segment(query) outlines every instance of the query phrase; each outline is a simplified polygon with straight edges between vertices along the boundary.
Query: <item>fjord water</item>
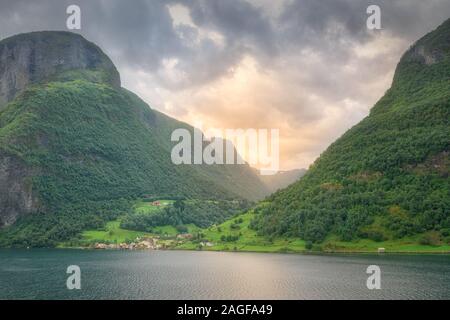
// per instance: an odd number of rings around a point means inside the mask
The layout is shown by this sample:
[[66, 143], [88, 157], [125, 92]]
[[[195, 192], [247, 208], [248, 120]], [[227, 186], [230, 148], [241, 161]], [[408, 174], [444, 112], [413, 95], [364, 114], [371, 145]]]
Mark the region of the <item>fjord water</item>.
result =
[[[80, 250], [0, 250], [0, 299], [450, 299], [450, 255], [311, 255], [170, 251], [102, 251]], [[81, 290], [67, 290], [66, 285], [67, 276], [66, 271], [69, 265], [78, 265], [81, 269]], [[381, 290], [368, 290], [366, 285], [367, 277], [366, 270], [369, 265], [378, 265], [381, 269]]]

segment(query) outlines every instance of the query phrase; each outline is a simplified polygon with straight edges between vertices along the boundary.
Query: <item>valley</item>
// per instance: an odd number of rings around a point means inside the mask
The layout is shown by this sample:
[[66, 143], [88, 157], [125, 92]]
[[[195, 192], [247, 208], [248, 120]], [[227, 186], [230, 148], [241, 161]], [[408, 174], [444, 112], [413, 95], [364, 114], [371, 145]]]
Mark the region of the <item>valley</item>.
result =
[[[450, 125], [449, 121], [450, 19], [418, 41], [404, 54], [397, 67], [391, 87], [371, 110], [369, 115], [330, 145], [307, 170], [294, 170], [263, 178], [247, 163], [230, 165], [222, 164], [178, 165], [172, 161], [173, 141], [172, 134], [180, 130], [190, 137], [203, 134], [191, 126], [152, 109], [136, 95], [121, 86], [120, 75], [111, 60], [97, 46], [78, 35], [66, 32], [36, 32], [14, 36], [0, 41], [0, 49], [9, 67], [3, 70], [3, 83], [0, 104], [0, 247], [17, 248], [30, 247], [75, 247], [109, 249], [168, 249], [269, 252], [337, 252], [448, 253], [450, 242], [450, 184], [449, 173]], [[42, 58], [40, 69], [29, 67], [36, 53]], [[13, 59], [15, 50], [23, 53], [23, 60]], [[61, 55], [70, 62], [57, 68], [51, 67], [62, 62]], [[25, 79], [19, 86], [14, 84], [16, 78]], [[183, 157], [193, 156], [184, 151]]]

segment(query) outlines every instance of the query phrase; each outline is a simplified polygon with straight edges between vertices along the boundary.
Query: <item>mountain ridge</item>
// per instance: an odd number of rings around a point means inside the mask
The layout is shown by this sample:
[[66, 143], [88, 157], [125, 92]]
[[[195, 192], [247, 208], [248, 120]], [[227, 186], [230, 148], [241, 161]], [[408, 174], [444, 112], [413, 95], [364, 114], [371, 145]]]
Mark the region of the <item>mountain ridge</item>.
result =
[[[153, 110], [136, 95], [120, 87], [120, 78], [114, 66], [102, 51], [79, 35], [65, 32], [45, 32], [21, 35], [16, 38], [8, 38], [6, 43], [0, 42], [3, 54], [0, 66], [4, 101], [12, 99], [0, 108], [0, 189], [5, 192], [0, 193], [0, 225], [7, 228], [0, 237], [8, 245], [52, 246], [57, 241], [73, 237], [86, 227], [97, 227], [127, 210], [132, 199], [144, 196], [184, 197], [189, 198], [255, 200], [263, 198], [268, 191], [248, 165], [176, 166], [172, 164], [170, 156], [171, 143], [170, 134], [172, 129], [182, 127], [192, 131], [192, 127]], [[56, 62], [57, 68], [47, 71], [34, 67], [27, 75], [26, 61], [43, 61], [44, 65], [53, 65], [54, 58], [59, 61], [58, 55], [75, 49], [81, 56], [76, 53], [67, 67]], [[7, 91], [14, 81], [5, 85], [2, 79], [23, 78], [19, 90]], [[27, 49], [27, 55], [19, 52], [27, 47], [24, 43], [31, 45], [39, 42], [40, 50]], [[46, 53], [47, 58], [33, 58], [33, 52], [40, 57], [45, 50], [56, 51]], [[26, 56], [25, 63], [10, 60]], [[14, 48], [14, 39], [19, 39], [19, 48]], [[14, 52], [12, 56], [5, 58], [5, 52]], [[95, 57], [94, 63], [90, 63], [90, 57]], [[71, 44], [72, 36], [76, 44]], [[36, 41], [29, 40], [36, 37]]]
[[259, 175], [259, 177], [266, 186], [270, 191], [272, 193], [285, 188], [298, 180], [306, 173], [307, 169], [294, 169], [290, 170], [280, 171], [273, 175]]
[[13, 99], [29, 85], [47, 81], [66, 80], [80, 78], [83, 73], [70, 74], [72, 70], [85, 71], [84, 75], [88, 80], [100, 83], [105, 82], [116, 88], [121, 87], [120, 75], [112, 62], [99, 47], [85, 39], [79, 34], [67, 32], [41, 31], [19, 34], [5, 39], [0, 42], [0, 109]]

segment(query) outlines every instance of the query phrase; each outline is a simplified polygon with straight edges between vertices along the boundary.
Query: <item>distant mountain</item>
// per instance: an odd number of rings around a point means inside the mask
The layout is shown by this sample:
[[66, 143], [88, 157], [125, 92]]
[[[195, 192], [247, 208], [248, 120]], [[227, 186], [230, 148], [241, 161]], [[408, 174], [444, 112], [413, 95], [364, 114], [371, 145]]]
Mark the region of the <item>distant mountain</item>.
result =
[[270, 204], [263, 209], [254, 225], [261, 232], [267, 235], [299, 236], [307, 240], [319, 242], [331, 235], [346, 240], [369, 238], [377, 241], [416, 235], [426, 232], [432, 233], [435, 242], [449, 241], [450, 229], [450, 162], [449, 158], [450, 144], [450, 19], [435, 30], [418, 41], [403, 56], [397, 68], [392, 86], [385, 95], [372, 109], [370, 115], [346, 133], [328, 148], [311, 167], [303, 178], [288, 188], [275, 193], [270, 199]]
[[128, 200], [143, 196], [182, 197], [200, 199], [234, 199], [257, 200], [267, 194], [267, 189], [248, 165], [174, 165], [171, 161], [171, 131], [177, 128], [186, 128], [192, 132], [192, 127], [153, 110], [133, 93], [121, 88], [119, 74], [110, 59], [96, 46], [79, 35], [67, 32], [34, 32], [11, 37], [0, 42], [0, 227], [14, 225], [0, 232], [0, 240], [9, 245], [52, 245], [56, 241], [69, 238], [88, 227], [97, 227], [129, 207]]
[[297, 181], [299, 179], [306, 173], [306, 169], [293, 169], [295, 170], [281, 171], [273, 175], [261, 175], [259, 176], [262, 181], [268, 189], [270, 193], [277, 191], [286, 187]]

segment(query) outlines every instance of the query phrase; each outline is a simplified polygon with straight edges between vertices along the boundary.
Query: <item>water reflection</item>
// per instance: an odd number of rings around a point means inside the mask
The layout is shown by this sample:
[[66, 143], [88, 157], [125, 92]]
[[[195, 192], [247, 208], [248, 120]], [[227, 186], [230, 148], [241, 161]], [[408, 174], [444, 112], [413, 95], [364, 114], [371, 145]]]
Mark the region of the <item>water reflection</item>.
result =
[[[119, 251], [55, 250], [0, 250], [0, 298], [57, 299], [385, 299], [450, 299], [450, 256], [338, 255], [303, 255], [203, 252], [169, 251], [145, 251], [139, 252]], [[68, 291], [65, 286], [68, 265], [79, 265], [82, 273], [82, 291]], [[368, 290], [366, 286], [367, 275], [366, 270], [368, 265], [379, 265], [382, 271], [381, 290]]]

